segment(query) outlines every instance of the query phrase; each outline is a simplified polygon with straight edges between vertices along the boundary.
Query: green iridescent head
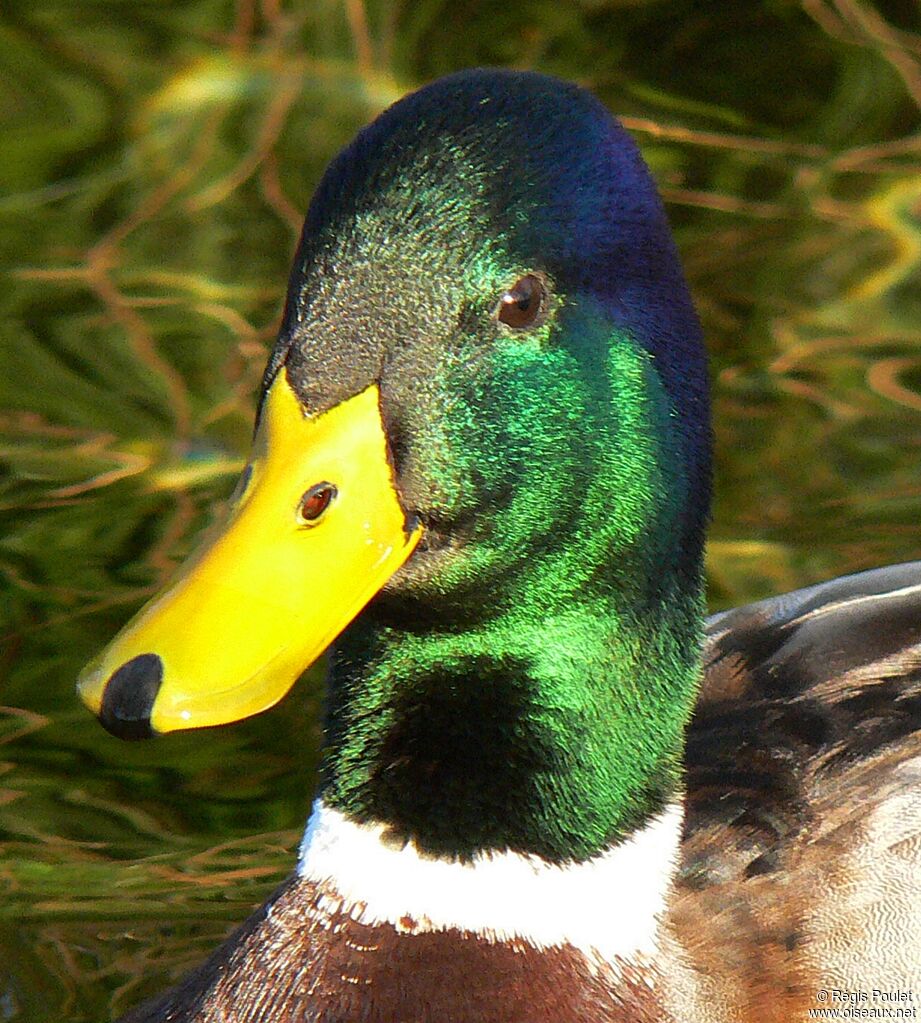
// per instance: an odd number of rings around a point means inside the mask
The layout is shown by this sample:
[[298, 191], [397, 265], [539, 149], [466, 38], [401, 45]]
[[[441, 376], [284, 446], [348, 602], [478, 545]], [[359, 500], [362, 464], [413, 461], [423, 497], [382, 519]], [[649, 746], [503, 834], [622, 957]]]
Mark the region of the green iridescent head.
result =
[[709, 500], [709, 431], [705, 358], [697, 323], [655, 187], [631, 139], [595, 99], [574, 86], [537, 74], [472, 70], [446, 78], [402, 100], [365, 129], [331, 165], [312, 202], [294, 267], [283, 329], [267, 371], [267, 386], [282, 367], [307, 411], [330, 409], [376, 381], [401, 504], [426, 527], [420, 548], [337, 644], [331, 681], [323, 787], [325, 800], [363, 819], [385, 819], [396, 833], [440, 854], [467, 855], [487, 848], [512, 848], [556, 858], [584, 858], [630, 831], [671, 797], [678, 783], [683, 731], [698, 676], [702, 544]]

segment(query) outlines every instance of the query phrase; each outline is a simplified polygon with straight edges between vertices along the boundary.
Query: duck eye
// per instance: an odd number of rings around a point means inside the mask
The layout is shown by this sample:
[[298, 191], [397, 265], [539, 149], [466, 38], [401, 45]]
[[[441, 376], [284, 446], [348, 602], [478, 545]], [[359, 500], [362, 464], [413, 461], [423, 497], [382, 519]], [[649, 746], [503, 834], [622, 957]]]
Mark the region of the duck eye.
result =
[[313, 525], [319, 520], [337, 495], [337, 490], [335, 486], [325, 481], [314, 485], [305, 492], [298, 505], [297, 516], [301, 524], [308, 525]]
[[501, 323], [516, 329], [520, 329], [535, 326], [545, 309], [546, 289], [542, 281], [536, 275], [530, 274], [521, 278], [507, 291], [501, 297], [498, 310], [498, 318]]

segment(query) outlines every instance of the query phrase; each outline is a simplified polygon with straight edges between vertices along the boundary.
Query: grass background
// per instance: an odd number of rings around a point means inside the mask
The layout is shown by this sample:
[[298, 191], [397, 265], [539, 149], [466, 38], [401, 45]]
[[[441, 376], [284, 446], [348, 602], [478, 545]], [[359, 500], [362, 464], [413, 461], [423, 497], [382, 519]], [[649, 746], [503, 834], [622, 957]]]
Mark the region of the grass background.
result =
[[306, 203], [327, 161], [364, 122], [404, 92], [444, 72], [479, 64], [534, 68], [577, 80], [596, 92], [635, 134], [664, 194], [712, 351], [717, 439], [717, 497], [708, 564], [713, 608], [919, 553], [921, 423], [921, 11], [915, 0], [574, 0], [449, 0], [8, 0], [0, 14], [0, 943], [0, 1021], [98, 1021], [156, 989], [196, 959], [285, 873], [311, 794], [319, 679], [311, 675], [279, 709], [233, 728], [126, 747], [103, 733], [76, 704], [72, 683], [80, 667], [168, 575], [243, 465], [259, 375], [279, 317], [289, 262]]

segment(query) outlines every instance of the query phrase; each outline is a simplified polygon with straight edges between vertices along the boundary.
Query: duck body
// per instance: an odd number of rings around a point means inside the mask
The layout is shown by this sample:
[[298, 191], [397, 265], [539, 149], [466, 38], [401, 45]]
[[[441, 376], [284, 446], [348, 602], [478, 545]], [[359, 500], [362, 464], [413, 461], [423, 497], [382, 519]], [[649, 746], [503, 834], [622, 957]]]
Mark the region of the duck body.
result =
[[[920, 978], [921, 742], [919, 735], [921, 616], [921, 562], [849, 576], [715, 616], [708, 621], [704, 650], [706, 674], [688, 736], [683, 830], [677, 863], [657, 925], [655, 953], [640, 966], [604, 968], [573, 945], [538, 946], [525, 939], [446, 926], [433, 930], [410, 916], [391, 922], [363, 923], [361, 898], [344, 898], [329, 883], [330, 867], [317, 882], [302, 867], [207, 962], [177, 987], [125, 1017], [124, 1023], [291, 1020], [531, 1023], [546, 1021], [791, 1021], [810, 1018], [819, 991], [836, 992], [838, 1008], [875, 989], [893, 997], [876, 1007], [910, 1006]], [[603, 888], [594, 892], [612, 931], [627, 900], [622, 891], [608, 902]], [[367, 876], [366, 897], [376, 888], [375, 855], [356, 865]], [[403, 896], [409, 905], [421, 880], [410, 873]]]
[[[280, 334], [266, 371], [253, 456], [231, 504], [225, 529], [166, 593], [143, 609], [80, 679], [81, 694], [109, 730], [126, 738], [228, 721], [271, 705], [333, 639], [320, 787], [295, 874], [213, 957], [172, 991], [126, 1017], [127, 1021], [561, 1023], [806, 1019], [820, 988], [921, 989], [918, 635], [921, 577], [917, 565], [865, 574], [718, 616], [708, 622], [702, 690], [702, 553], [711, 487], [706, 360], [699, 328], [652, 179], [631, 141], [600, 104], [578, 88], [538, 74], [472, 70], [437, 81], [387, 110], [334, 161], [310, 204]], [[831, 895], [816, 902], [819, 876]]]

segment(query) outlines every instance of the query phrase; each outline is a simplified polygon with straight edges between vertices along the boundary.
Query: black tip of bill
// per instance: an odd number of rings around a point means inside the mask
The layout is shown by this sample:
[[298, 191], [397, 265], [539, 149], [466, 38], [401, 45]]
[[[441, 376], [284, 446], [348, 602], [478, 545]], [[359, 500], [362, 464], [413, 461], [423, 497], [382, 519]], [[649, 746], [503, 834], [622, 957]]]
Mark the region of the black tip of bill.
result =
[[112, 734], [124, 740], [137, 740], [151, 738], [154, 734], [150, 724], [151, 712], [163, 679], [163, 662], [157, 654], [145, 653], [132, 658], [115, 671], [106, 683], [98, 716], [103, 727]]

